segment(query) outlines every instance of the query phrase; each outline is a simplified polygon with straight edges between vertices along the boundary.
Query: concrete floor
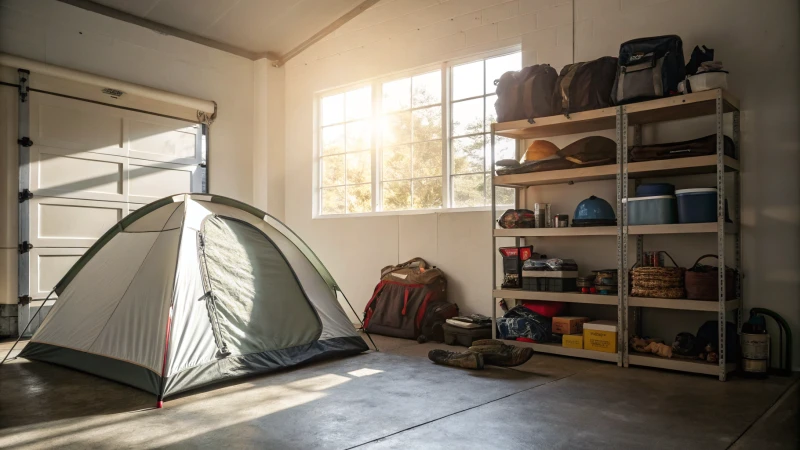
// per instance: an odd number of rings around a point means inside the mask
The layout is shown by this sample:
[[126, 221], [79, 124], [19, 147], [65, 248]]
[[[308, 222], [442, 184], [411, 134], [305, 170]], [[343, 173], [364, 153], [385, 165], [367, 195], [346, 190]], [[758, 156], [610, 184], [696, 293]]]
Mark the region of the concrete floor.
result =
[[[72, 448], [211, 447], [294, 449], [474, 448], [619, 449], [798, 449], [798, 380], [774, 377], [764, 381], [734, 379], [722, 384], [713, 378], [637, 368], [621, 369], [612, 364], [537, 354], [531, 361], [515, 369], [490, 368], [480, 372], [436, 366], [426, 359], [427, 351], [443, 345], [374, 337], [382, 352], [329, 361], [278, 373], [243, 379], [169, 399], [162, 410], [154, 409], [155, 397], [133, 388], [57, 366], [20, 359], [0, 366], [0, 448]], [[10, 344], [0, 344], [3, 354]]]

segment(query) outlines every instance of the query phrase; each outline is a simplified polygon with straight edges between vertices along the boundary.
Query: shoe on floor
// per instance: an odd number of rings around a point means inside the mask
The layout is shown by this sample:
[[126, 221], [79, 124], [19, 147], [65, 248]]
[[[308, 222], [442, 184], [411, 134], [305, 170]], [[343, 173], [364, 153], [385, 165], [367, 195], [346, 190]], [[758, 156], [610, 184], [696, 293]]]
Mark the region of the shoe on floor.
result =
[[429, 351], [428, 356], [430, 360], [437, 364], [446, 365], [454, 367], [465, 368], [469, 369], [480, 370], [484, 368], [484, 359], [481, 353], [469, 351], [459, 352], [455, 352], [439, 349]]
[[493, 365], [505, 367], [511, 367], [520, 365], [526, 362], [532, 357], [534, 352], [532, 348], [528, 347], [518, 347], [505, 344], [497, 340], [480, 340], [474, 342], [469, 350], [483, 355], [484, 363], [488, 365]]

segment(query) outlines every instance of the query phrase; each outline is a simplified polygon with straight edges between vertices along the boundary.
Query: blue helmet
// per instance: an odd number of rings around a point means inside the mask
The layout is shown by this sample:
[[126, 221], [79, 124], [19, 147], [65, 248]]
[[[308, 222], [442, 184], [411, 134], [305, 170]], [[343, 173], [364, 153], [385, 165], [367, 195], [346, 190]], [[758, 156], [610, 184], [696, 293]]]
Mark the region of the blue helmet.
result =
[[611, 205], [606, 200], [594, 196], [592, 196], [579, 203], [574, 213], [573, 220], [580, 221], [596, 221], [600, 220], [605, 221], [615, 221], [615, 214]]

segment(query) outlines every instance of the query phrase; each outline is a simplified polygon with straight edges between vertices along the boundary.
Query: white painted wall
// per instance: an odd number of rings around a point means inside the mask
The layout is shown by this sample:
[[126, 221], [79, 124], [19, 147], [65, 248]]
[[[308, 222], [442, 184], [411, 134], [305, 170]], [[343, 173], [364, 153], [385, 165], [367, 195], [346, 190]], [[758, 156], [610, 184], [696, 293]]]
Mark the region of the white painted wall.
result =
[[[793, 326], [796, 337], [800, 332], [800, 307], [797, 302], [800, 235], [798, 228], [800, 217], [797, 172], [800, 167], [798, 119], [798, 3], [794, 0], [759, 2], [745, 0], [575, 0], [574, 8], [569, 0], [384, 0], [287, 64], [285, 74], [285, 210], [287, 223], [311, 245], [339, 282], [357, 310], [362, 310], [378, 278], [380, 268], [419, 255], [444, 269], [449, 278], [452, 298], [466, 312], [490, 313], [491, 260], [490, 219], [488, 212], [449, 213], [312, 220], [312, 186], [314, 135], [314, 95], [320, 91], [428, 64], [520, 44], [525, 64], [548, 63], [558, 68], [573, 61], [573, 41], [576, 62], [618, 53], [620, 43], [631, 38], [673, 33], [682, 36], [687, 56], [698, 43], [713, 47], [730, 72], [730, 89], [742, 102], [743, 236], [746, 306], [765, 306], [782, 314]], [[613, 242], [596, 239], [544, 241], [536, 248], [551, 254], [575, 257], [585, 268], [615, 265]], [[540, 189], [535, 195], [570, 215], [579, 200], [595, 192], [612, 201], [614, 186], [600, 182]], [[644, 318], [647, 333], [671, 339], [678, 331], [695, 331], [700, 324], [714, 316], [681, 312], [647, 311]], [[716, 252], [713, 237], [651, 238], [645, 249], [667, 249], [684, 266], [692, 264], [699, 254]], [[667, 125], [645, 130], [645, 142], [659, 142], [712, 134], [712, 122], [699, 120], [691, 124]], [[712, 185], [714, 179], [684, 179], [677, 184]], [[800, 339], [795, 349], [795, 362], [800, 364]]]

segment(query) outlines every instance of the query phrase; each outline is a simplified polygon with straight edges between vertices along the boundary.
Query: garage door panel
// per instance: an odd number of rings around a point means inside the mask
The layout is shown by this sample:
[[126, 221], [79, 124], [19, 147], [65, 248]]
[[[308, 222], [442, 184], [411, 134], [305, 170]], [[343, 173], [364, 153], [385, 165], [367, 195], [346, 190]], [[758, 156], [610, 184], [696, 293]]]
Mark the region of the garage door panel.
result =
[[163, 119], [163, 122], [148, 121], [137, 119], [126, 119], [126, 133], [128, 141], [129, 156], [133, 158], [183, 164], [197, 164], [201, 163], [197, 140], [197, 135], [200, 129], [199, 125], [193, 125], [187, 126], [185, 122]]
[[80, 247], [87, 248], [128, 213], [127, 203], [59, 198], [36, 198], [32, 199], [31, 210], [31, 243], [36, 247]]
[[119, 156], [103, 155], [87, 152], [75, 153], [65, 150], [48, 147], [34, 146], [31, 150], [31, 162], [39, 169], [32, 172], [31, 177], [31, 188], [36, 195], [114, 201], [127, 201], [127, 196], [125, 189], [124, 177], [127, 169], [127, 159]]
[[93, 152], [127, 156], [127, 151], [123, 145], [123, 121], [122, 110], [45, 94], [31, 93], [31, 138], [35, 144], [82, 152]]
[[[78, 260], [87, 249], [83, 248], [36, 248], [31, 251], [30, 266], [31, 288], [31, 296], [35, 299], [45, 298], [67, 272]], [[53, 293], [51, 299], [57, 296]]]
[[130, 160], [129, 179], [129, 202], [148, 203], [167, 196], [192, 192], [193, 175], [197, 168], [196, 166], [184, 166], [150, 162], [138, 160]]

